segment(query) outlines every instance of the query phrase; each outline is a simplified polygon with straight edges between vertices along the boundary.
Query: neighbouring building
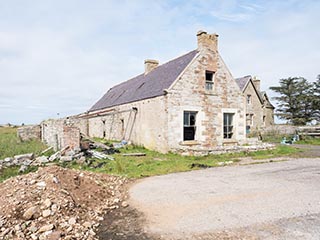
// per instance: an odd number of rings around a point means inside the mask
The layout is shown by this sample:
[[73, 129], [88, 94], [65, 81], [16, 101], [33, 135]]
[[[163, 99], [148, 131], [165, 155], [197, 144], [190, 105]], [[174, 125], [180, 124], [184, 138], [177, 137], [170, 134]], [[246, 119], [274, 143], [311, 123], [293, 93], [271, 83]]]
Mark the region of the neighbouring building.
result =
[[268, 96], [267, 96], [266, 92], [260, 90], [260, 80], [255, 77], [249, 75], [244, 77], [235, 79], [244, 95], [246, 104], [246, 132], [248, 133], [262, 130], [273, 125], [274, 123], [274, 107], [269, 100]]
[[[176, 152], [188, 150], [209, 150], [219, 147], [239, 145], [246, 143], [246, 114], [249, 114], [246, 102], [246, 98], [221, 57], [218, 50], [218, 34], [208, 34], [204, 30], [197, 33], [198, 48], [175, 59], [161, 65], [155, 60], [145, 60], [145, 72], [131, 79], [113, 87], [99, 100], [91, 108], [86, 114], [79, 116], [87, 121], [88, 136], [117, 140], [127, 140], [144, 147], [162, 152], [172, 151]], [[253, 98], [258, 97], [260, 108], [263, 101], [263, 96], [251, 94]], [[266, 119], [271, 117], [266, 114]]]

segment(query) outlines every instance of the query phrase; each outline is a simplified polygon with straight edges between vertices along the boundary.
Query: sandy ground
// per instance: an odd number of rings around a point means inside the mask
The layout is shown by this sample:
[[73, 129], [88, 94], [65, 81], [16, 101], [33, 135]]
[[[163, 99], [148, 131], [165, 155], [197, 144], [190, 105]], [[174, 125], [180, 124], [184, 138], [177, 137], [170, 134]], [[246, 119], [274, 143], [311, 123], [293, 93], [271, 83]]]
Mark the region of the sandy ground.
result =
[[130, 205], [143, 213], [146, 221], [144, 225], [147, 233], [157, 236], [162, 239], [320, 239], [320, 158], [302, 158], [289, 161], [241, 166], [230, 166], [148, 178], [140, 181], [131, 188], [130, 193], [131, 198]]

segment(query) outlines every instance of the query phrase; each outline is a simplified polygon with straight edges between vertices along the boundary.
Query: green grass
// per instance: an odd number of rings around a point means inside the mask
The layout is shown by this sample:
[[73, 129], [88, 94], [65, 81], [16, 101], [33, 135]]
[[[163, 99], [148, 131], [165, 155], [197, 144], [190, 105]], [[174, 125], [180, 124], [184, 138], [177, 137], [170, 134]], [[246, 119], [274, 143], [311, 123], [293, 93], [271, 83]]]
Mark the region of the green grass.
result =
[[[0, 183], [9, 178], [12, 177], [19, 175], [21, 175], [21, 173], [19, 173], [19, 166], [11, 166], [13, 167], [4, 168], [0, 170]], [[28, 169], [22, 174], [25, 174], [36, 171], [38, 168], [34, 166], [30, 167], [28, 167]]]
[[[273, 150], [267, 150], [263, 151], [234, 153], [217, 155], [199, 156], [183, 156], [171, 153], [163, 154], [140, 147], [136, 146], [130, 146], [120, 149], [121, 153], [112, 155], [115, 159], [115, 161], [92, 159], [93, 163], [89, 166], [76, 164], [75, 162], [64, 165], [66, 166], [79, 169], [124, 176], [131, 178], [139, 178], [157, 175], [167, 174], [177, 172], [181, 172], [199, 169], [199, 167], [191, 168], [192, 164], [197, 164], [198, 166], [202, 164], [208, 167], [217, 167], [219, 162], [225, 162], [230, 161], [237, 162], [242, 157], [251, 157], [255, 159], [261, 159], [285, 156], [292, 156], [300, 150], [287, 146], [279, 145]], [[123, 153], [132, 153], [137, 152], [146, 153], [146, 156], [138, 157], [122, 156]], [[93, 168], [102, 163], [106, 164], [99, 168]]]
[[[98, 172], [124, 176], [131, 178], [140, 178], [149, 176], [160, 175], [171, 173], [188, 171], [201, 168], [197, 166], [202, 165], [209, 167], [218, 167], [220, 162], [225, 162], [230, 161], [237, 162], [242, 157], [251, 157], [254, 159], [263, 159], [284, 156], [292, 156], [299, 151], [291, 146], [279, 145], [273, 150], [250, 152], [233, 153], [217, 155], [199, 156], [183, 156], [171, 153], [163, 154], [153, 151], [148, 150], [142, 147], [136, 146], [128, 146], [120, 149], [121, 153], [112, 155], [116, 159], [113, 161], [108, 160], [88, 159], [93, 163], [89, 165], [85, 164], [79, 164], [74, 161], [71, 163], [60, 163], [61, 166]], [[37, 154], [47, 147], [39, 141], [20, 142], [16, 135], [16, 129], [12, 128], [0, 128], [0, 159], [7, 157], [11, 157], [18, 154], [33, 152]], [[18, 171], [19, 167], [13, 167], [0, 170], [0, 181], [19, 174]], [[137, 157], [129, 156], [122, 156], [123, 153], [136, 153], [138, 152], [145, 153], [146, 156]], [[100, 163], [105, 165], [94, 168], [94, 166], [98, 166]], [[196, 167], [192, 167], [192, 165], [196, 165]], [[32, 167], [29, 171], [33, 171]]]
[[33, 140], [24, 142], [21, 142], [17, 136], [17, 130], [16, 128], [6, 127], [0, 127], [0, 159], [3, 159], [7, 157], [12, 157], [16, 155], [27, 153], [33, 153], [38, 154], [45, 149], [46, 149], [46, 145], [37, 140]]
[[316, 145], [320, 145], [320, 138], [308, 137], [305, 138], [305, 139], [295, 142], [298, 144], [305, 144]]
[[[45, 149], [47, 146], [40, 142], [35, 140], [23, 142], [21, 142], [17, 136], [17, 129], [10, 127], [0, 127], [0, 159], [3, 159], [7, 157], [12, 157], [16, 155], [27, 153], [33, 153], [38, 154]], [[4, 168], [0, 170], [0, 182], [1, 182], [11, 177], [19, 175], [19, 166]], [[29, 167], [25, 173], [28, 173], [32, 171], [36, 171], [37, 167]]]

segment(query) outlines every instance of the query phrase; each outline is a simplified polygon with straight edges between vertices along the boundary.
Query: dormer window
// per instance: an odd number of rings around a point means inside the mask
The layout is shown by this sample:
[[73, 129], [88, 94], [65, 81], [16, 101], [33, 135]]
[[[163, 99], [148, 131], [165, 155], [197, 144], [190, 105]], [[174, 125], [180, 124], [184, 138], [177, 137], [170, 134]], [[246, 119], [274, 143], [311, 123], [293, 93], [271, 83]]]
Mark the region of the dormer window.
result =
[[213, 89], [214, 79], [214, 72], [210, 71], [206, 71], [205, 75], [206, 79], [205, 88], [207, 91], [211, 91]]

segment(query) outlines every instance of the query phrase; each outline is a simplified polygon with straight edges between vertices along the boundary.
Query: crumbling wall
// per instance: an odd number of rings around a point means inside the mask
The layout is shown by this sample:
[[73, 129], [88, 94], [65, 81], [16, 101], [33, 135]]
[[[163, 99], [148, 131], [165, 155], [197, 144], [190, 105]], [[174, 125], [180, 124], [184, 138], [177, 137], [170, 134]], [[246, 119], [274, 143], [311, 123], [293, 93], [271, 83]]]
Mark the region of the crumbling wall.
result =
[[75, 148], [80, 146], [80, 133], [85, 134], [83, 135], [88, 135], [88, 123], [87, 119], [82, 119], [75, 117], [67, 117], [69, 118], [56, 119], [52, 119], [46, 120], [41, 123], [41, 129], [42, 129], [41, 133], [42, 141], [48, 145], [53, 147], [56, 151], [57, 150], [69, 145], [70, 147]]
[[284, 124], [274, 124], [276, 125], [269, 126], [265, 128], [262, 130], [262, 134], [271, 135], [275, 135], [273, 136], [280, 135], [286, 135], [295, 134], [298, 127], [296, 126]]
[[17, 133], [18, 136], [20, 140], [25, 141], [27, 141], [33, 139], [41, 140], [41, 129], [40, 125], [32, 125], [28, 126], [23, 126], [18, 128]]

